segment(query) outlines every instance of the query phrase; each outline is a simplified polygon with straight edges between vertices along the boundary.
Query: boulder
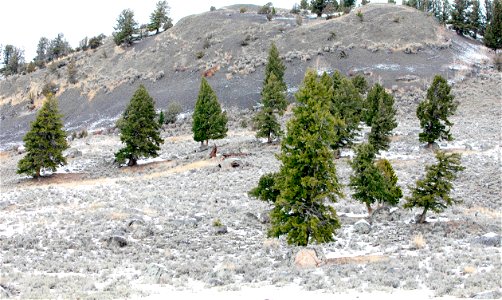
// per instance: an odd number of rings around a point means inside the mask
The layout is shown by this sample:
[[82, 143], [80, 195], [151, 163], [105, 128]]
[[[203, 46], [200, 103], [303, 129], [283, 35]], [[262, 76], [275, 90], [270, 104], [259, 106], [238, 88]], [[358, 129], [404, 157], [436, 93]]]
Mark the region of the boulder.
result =
[[82, 152], [80, 150], [72, 148], [67, 151], [66, 157], [69, 158], [73, 158], [80, 157], [82, 156]]
[[364, 234], [368, 234], [371, 230], [371, 226], [366, 220], [362, 219], [363, 220], [360, 220], [353, 225], [354, 231], [357, 233]]
[[110, 246], [114, 246], [122, 248], [128, 245], [127, 239], [123, 236], [119, 235], [112, 235], [108, 240], [108, 245]]
[[502, 293], [498, 292], [500, 291], [493, 290], [495, 291], [487, 291], [479, 293], [473, 296], [472, 298], [477, 299], [499, 299], [502, 297]]
[[312, 249], [302, 249], [296, 254], [295, 258], [294, 263], [296, 267], [304, 269], [314, 268], [319, 267], [322, 261], [318, 257], [316, 251]]
[[500, 247], [501, 245], [502, 236], [492, 232], [490, 232], [488, 233], [483, 235], [477, 238], [475, 238], [475, 242], [476, 242], [483, 245], [488, 246], [496, 247]]

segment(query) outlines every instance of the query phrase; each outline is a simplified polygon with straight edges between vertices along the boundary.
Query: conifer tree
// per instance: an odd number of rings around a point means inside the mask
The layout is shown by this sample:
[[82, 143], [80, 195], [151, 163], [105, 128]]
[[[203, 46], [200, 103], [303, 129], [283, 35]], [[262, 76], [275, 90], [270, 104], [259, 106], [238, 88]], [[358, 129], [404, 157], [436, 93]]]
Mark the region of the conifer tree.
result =
[[350, 178], [350, 186], [354, 189], [353, 198], [365, 204], [370, 215], [373, 210], [371, 205], [375, 203], [386, 203], [392, 205], [396, 205], [402, 196], [401, 190], [397, 185], [397, 178], [390, 163], [386, 160], [382, 160], [375, 164], [375, 149], [371, 144], [365, 143], [356, 147], [355, 156], [351, 163], [354, 173]]
[[458, 202], [449, 195], [453, 187], [452, 181], [457, 178], [457, 173], [465, 169], [460, 162], [461, 157], [459, 153], [446, 154], [441, 151], [436, 151], [437, 164], [431, 165], [426, 167], [426, 171], [425, 178], [416, 181], [416, 186], [411, 189], [411, 196], [406, 198], [407, 202], [404, 206], [405, 208], [422, 207], [423, 211], [418, 221], [420, 223], [424, 223], [427, 211], [431, 210], [436, 213], [440, 213], [449, 206]]
[[478, 0], [472, 0], [472, 6], [471, 11], [469, 14], [469, 28], [471, 32], [471, 37], [476, 38], [478, 33], [481, 31], [481, 18], [480, 1]]
[[453, 9], [451, 13], [451, 18], [450, 25], [451, 23], [453, 28], [459, 35], [463, 35], [468, 31], [469, 27], [469, 23], [467, 17], [467, 13], [469, 4], [468, 0], [455, 0]]
[[251, 196], [259, 199], [273, 204], [280, 195], [280, 191], [277, 187], [278, 178], [279, 174], [277, 173], [268, 173], [264, 175], [259, 179], [258, 186], [252, 189], [248, 194]]
[[154, 100], [149, 94], [144, 86], [140, 85], [131, 99], [129, 104], [124, 112], [121, 120], [118, 126], [121, 134], [120, 138], [125, 147], [119, 150], [115, 155], [116, 161], [121, 164], [128, 160], [128, 166], [133, 166], [137, 164], [137, 160], [142, 157], [157, 157], [160, 149], [159, 145], [164, 143], [160, 136], [160, 130], [161, 126], [156, 118], [156, 114], [154, 106]]
[[271, 73], [267, 82], [262, 91], [262, 107], [254, 119], [255, 127], [259, 129], [256, 134], [257, 137], [266, 137], [269, 144], [272, 142], [272, 135], [277, 137], [282, 134], [281, 127], [277, 119], [275, 114], [283, 115], [284, 112], [287, 106], [287, 102], [281, 85], [274, 73]]
[[58, 101], [53, 95], [49, 94], [38, 114], [34, 122], [32, 122], [30, 131], [25, 135], [23, 139], [27, 153], [18, 163], [17, 174], [26, 174], [36, 178], [40, 177], [41, 169], [48, 169], [55, 172], [58, 167], [66, 164], [66, 160], [61, 153], [69, 147], [66, 140], [66, 134], [63, 128], [62, 116], [59, 112], [58, 107]]
[[502, 49], [502, 0], [493, 0], [493, 15], [491, 20], [488, 24], [485, 31], [484, 40], [485, 45], [493, 50]]
[[272, 43], [269, 51], [268, 60], [265, 69], [265, 76], [263, 84], [264, 88], [265, 87], [269, 79], [271, 73], [274, 73], [277, 79], [280, 84], [282, 90], [285, 91], [288, 89], [284, 81], [284, 73], [286, 68], [279, 55], [279, 52], [275, 44], [276, 43]]
[[227, 125], [228, 119], [225, 112], [223, 112], [219, 103], [216, 95], [205, 78], [203, 77], [201, 81], [201, 84], [197, 101], [195, 105], [193, 116], [192, 131], [194, 134], [194, 140], [200, 142], [203, 146], [204, 140], [206, 145], [208, 144], [208, 140], [213, 139], [220, 139], [225, 137], [228, 130]]
[[369, 141], [373, 146], [377, 152], [381, 150], [389, 150], [390, 139], [389, 136], [393, 129], [397, 128], [397, 123], [395, 118], [396, 112], [394, 105], [394, 99], [392, 95], [388, 94], [380, 84], [375, 84], [368, 94], [365, 104], [365, 111], [364, 116], [366, 124], [371, 127], [371, 131], [369, 135]]
[[338, 197], [342, 196], [341, 186], [336, 175], [336, 169], [333, 158], [333, 152], [330, 147], [335, 134], [333, 130], [335, 120], [329, 111], [329, 95], [326, 87], [318, 81], [315, 72], [309, 71], [306, 75], [302, 86], [295, 96], [299, 104], [294, 110], [294, 115], [287, 126], [287, 134], [281, 144], [281, 153], [278, 157], [282, 163], [275, 186], [280, 193], [275, 202], [271, 215], [272, 226], [269, 231], [269, 235], [276, 236], [287, 235], [288, 244], [305, 245], [314, 242], [322, 243], [332, 241], [335, 230], [340, 227], [337, 215], [333, 207], [323, 202], [328, 201], [335, 202]]
[[163, 111], [161, 110], [159, 114], [159, 118], [158, 121], [160, 126], [162, 126], [165, 122], [165, 115]]
[[160, 29], [161, 28], [166, 24], [171, 23], [172, 25], [172, 20], [168, 17], [169, 11], [170, 9], [166, 1], [161, 1], [157, 2], [155, 11], [151, 14], [150, 18], [150, 22], [148, 25], [148, 30], [152, 31], [155, 30], [157, 35], [159, 33]]
[[450, 127], [453, 125], [448, 118], [455, 113], [458, 103], [454, 101], [454, 96], [450, 94], [451, 88], [443, 77], [439, 75], [436, 75], [431, 86], [427, 91], [426, 99], [418, 105], [416, 114], [420, 122], [420, 126], [423, 131], [419, 135], [419, 141], [428, 143], [429, 149], [436, 140], [444, 140], [451, 141], [453, 138], [450, 133]]
[[365, 94], [368, 90], [368, 84], [365, 78], [361, 75], [357, 75], [351, 79], [354, 86], [359, 92], [361, 95]]
[[134, 13], [131, 9], [126, 9], [122, 11], [117, 20], [117, 25], [113, 28], [116, 30], [113, 34], [114, 42], [119, 46], [123, 44], [130, 46], [133, 42], [133, 36], [138, 30], [138, 25], [134, 18]]
[[333, 84], [334, 88], [331, 95], [330, 113], [336, 118], [336, 141], [333, 146], [335, 150], [351, 145], [355, 136], [360, 129], [359, 125], [361, 118], [363, 103], [361, 96], [349, 78], [344, 77], [337, 83], [338, 78], [333, 79]]

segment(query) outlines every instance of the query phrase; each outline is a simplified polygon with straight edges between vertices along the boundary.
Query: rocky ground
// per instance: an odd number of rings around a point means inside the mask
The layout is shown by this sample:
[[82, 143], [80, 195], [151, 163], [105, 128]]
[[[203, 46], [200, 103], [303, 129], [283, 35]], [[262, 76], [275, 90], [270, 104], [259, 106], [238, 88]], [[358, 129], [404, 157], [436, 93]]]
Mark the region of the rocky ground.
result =
[[[34, 180], [15, 174], [17, 161], [23, 156], [14, 149], [0, 153], [1, 190], [0, 203], [0, 252], [1, 262], [0, 296], [18, 298], [127, 298], [154, 296], [158, 292], [184, 293], [188, 291], [214, 294], [260, 290], [271, 287], [278, 291], [294, 290], [309, 295], [351, 293], [353, 298], [375, 292], [384, 297], [398, 295], [497, 298], [502, 297], [501, 276], [501, 109], [500, 95], [502, 83], [501, 73], [487, 72], [454, 85], [453, 91], [460, 104], [452, 131], [455, 141], [438, 145], [448, 151], [462, 153], [462, 162], [466, 169], [456, 182], [454, 196], [463, 202], [438, 215], [429, 214], [428, 224], [415, 224], [413, 220], [419, 210], [402, 210], [403, 199], [397, 208], [379, 210], [369, 218], [364, 206], [352, 200], [349, 189], [345, 188], [346, 197], [334, 204], [342, 223], [333, 243], [310, 246], [319, 263], [303, 269], [295, 261], [298, 252], [306, 249], [287, 245], [284, 239], [271, 239], [266, 237], [268, 204], [248, 197], [247, 192], [255, 186], [260, 176], [280, 168], [274, 156], [280, 149], [279, 144], [267, 145], [256, 139], [248, 125], [253, 112], [230, 108], [231, 127], [227, 138], [217, 141], [219, 157], [213, 159], [192, 140], [189, 121], [182, 121], [162, 132], [165, 139], [159, 158], [131, 168], [113, 166], [113, 153], [121, 147], [117, 134], [102, 132], [72, 141], [67, 165], [50, 177]], [[399, 184], [407, 196], [408, 187], [423, 174], [425, 165], [434, 162], [433, 153], [420, 147], [417, 139], [419, 128], [414, 112], [425, 91], [416, 89], [395, 91], [399, 125], [394, 134], [391, 149], [382, 155], [391, 161], [399, 177]], [[345, 156], [337, 161], [337, 171], [343, 183], [347, 185], [351, 170], [349, 166], [350, 151], [344, 151]], [[264, 298], [274, 295], [262, 293]]]

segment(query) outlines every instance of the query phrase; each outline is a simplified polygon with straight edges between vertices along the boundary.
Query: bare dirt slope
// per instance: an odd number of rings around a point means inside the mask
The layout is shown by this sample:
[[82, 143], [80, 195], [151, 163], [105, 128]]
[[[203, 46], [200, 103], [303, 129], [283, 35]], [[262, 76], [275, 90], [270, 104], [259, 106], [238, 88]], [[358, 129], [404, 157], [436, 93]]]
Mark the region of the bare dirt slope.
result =
[[[112, 125], [122, 111], [139, 84], [145, 84], [160, 108], [165, 109], [168, 103], [179, 101], [186, 111], [192, 109], [196, 98], [202, 73], [213, 68], [215, 74], [209, 80], [222, 102], [228, 107], [248, 108], [257, 103], [262, 85], [264, 67], [271, 42], [275, 42], [284, 58], [287, 68], [285, 78], [291, 96], [302, 79], [307, 68], [333, 72], [336, 68], [349, 75], [362, 73], [372, 82], [380, 81], [387, 86], [424, 86], [435, 74], [440, 73], [452, 79], [478, 73], [483, 61], [489, 60], [489, 52], [477, 43], [461, 38], [439, 26], [434, 18], [408, 7], [391, 5], [374, 5], [362, 6], [363, 22], [359, 20], [354, 11], [347, 15], [330, 20], [303, 19], [303, 25], [298, 26], [293, 15], [284, 10], [270, 23], [250, 5], [246, 13], [240, 14], [238, 6], [186, 17], [169, 30], [156, 36], [149, 37], [126, 49], [115, 46], [111, 39], [95, 51], [80, 52], [56, 62], [51, 66], [27, 75], [10, 77], [0, 81], [0, 110], [1, 124], [0, 141], [3, 149], [21, 140], [36, 112], [28, 107], [31, 92], [38, 108], [43, 99], [41, 87], [52, 81], [59, 89], [57, 93], [67, 128], [71, 130], [86, 128], [93, 129]], [[74, 59], [78, 70], [76, 85], [67, 82], [67, 66], [70, 59]]]
[[[364, 206], [350, 199], [350, 189], [345, 189], [346, 198], [334, 204], [342, 223], [335, 242], [313, 247], [322, 263], [311, 269], [296, 268], [293, 260], [300, 247], [287, 246], [284, 239], [270, 239], [266, 237], [268, 204], [246, 196], [262, 174], [278, 170], [279, 164], [274, 155], [280, 150], [278, 145], [266, 145], [255, 139], [252, 131], [240, 127], [241, 120], [250, 118], [249, 111], [231, 110], [231, 129], [227, 138], [216, 142], [220, 154], [240, 154], [229, 158], [207, 159], [208, 151], [200, 151], [198, 143], [192, 141], [188, 122], [166, 130], [160, 160], [132, 168], [118, 168], [112, 165], [113, 154], [121, 145], [117, 135], [94, 135], [73, 141], [69, 152], [76, 156], [54, 176], [36, 182], [15, 174], [16, 163], [22, 156], [13, 151], [0, 154], [0, 251], [1, 263], [0, 296], [23, 299], [42, 298], [64, 298], [99, 299], [153, 296], [158, 292], [176, 291], [175, 295], [187, 295], [193, 291], [220, 299], [220, 292], [240, 291], [245, 294], [258, 289], [263, 298], [271, 298], [270, 286], [276, 291], [296, 291], [310, 295], [350, 293], [352, 298], [377, 294], [386, 297], [419, 299], [427, 295], [458, 297], [497, 298], [502, 297], [501, 278], [501, 137], [500, 73], [488, 73], [454, 85], [453, 91], [460, 105], [453, 121], [454, 142], [439, 144], [444, 150], [463, 153], [462, 162], [466, 169], [455, 184], [454, 198], [464, 201], [439, 215], [429, 214], [428, 224], [418, 225], [412, 221], [418, 210], [383, 210], [368, 220], [371, 224], [368, 234], [354, 223], [366, 217]], [[422, 90], [395, 92], [399, 126], [395, 131], [390, 151], [381, 155], [391, 160], [399, 178], [399, 184], [407, 196], [407, 187], [422, 175], [424, 166], [434, 161], [432, 153], [421, 148], [418, 142], [418, 123], [414, 115], [418, 102], [425, 96]], [[347, 157], [337, 160], [337, 174], [346, 185], [351, 173]], [[216, 219], [226, 226], [226, 231], [214, 226]]]

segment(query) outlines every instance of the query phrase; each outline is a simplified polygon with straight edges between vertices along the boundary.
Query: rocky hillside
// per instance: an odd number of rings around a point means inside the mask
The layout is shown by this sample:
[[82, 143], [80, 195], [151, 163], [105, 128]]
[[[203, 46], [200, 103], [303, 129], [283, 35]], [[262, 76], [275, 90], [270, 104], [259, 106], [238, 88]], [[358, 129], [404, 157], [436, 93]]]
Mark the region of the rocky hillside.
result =
[[[210, 83], [226, 106], [250, 107], [258, 101], [263, 78], [263, 71], [270, 43], [275, 42], [284, 58], [287, 68], [285, 77], [291, 96], [301, 81], [307, 67], [330, 72], [337, 69], [349, 75], [363, 73], [371, 82], [379, 81], [394, 89], [411, 85], [423, 87], [435, 73], [442, 73], [451, 79], [466, 76], [479, 70], [482, 61], [489, 61], [488, 52], [484, 47], [455, 35], [437, 24], [434, 18], [409, 7], [379, 4], [362, 7], [363, 20], [358, 19], [355, 12], [330, 20], [317, 20], [304, 17], [301, 26], [296, 23], [295, 16], [280, 10], [280, 15], [269, 23], [264, 15], [256, 14], [256, 7], [248, 6], [247, 12], [239, 14], [239, 5], [184, 18], [168, 31], [155, 36], [148, 37], [128, 48], [116, 47], [110, 37], [99, 49], [76, 53], [53, 63], [46, 68], [27, 75], [13, 76], [0, 81], [0, 114], [2, 125], [0, 140], [3, 148], [21, 140], [43, 99], [42, 88], [51, 82], [56, 89], [68, 131], [83, 128], [92, 129], [111, 126], [122, 111], [139, 84], [145, 84], [161, 109], [165, 109], [169, 102], [178, 101], [187, 110], [192, 109], [198, 91], [200, 78], [203, 74], [211, 76]], [[76, 62], [77, 84], [68, 83], [68, 67], [70, 59]], [[35, 104], [30, 105], [30, 97]]]

